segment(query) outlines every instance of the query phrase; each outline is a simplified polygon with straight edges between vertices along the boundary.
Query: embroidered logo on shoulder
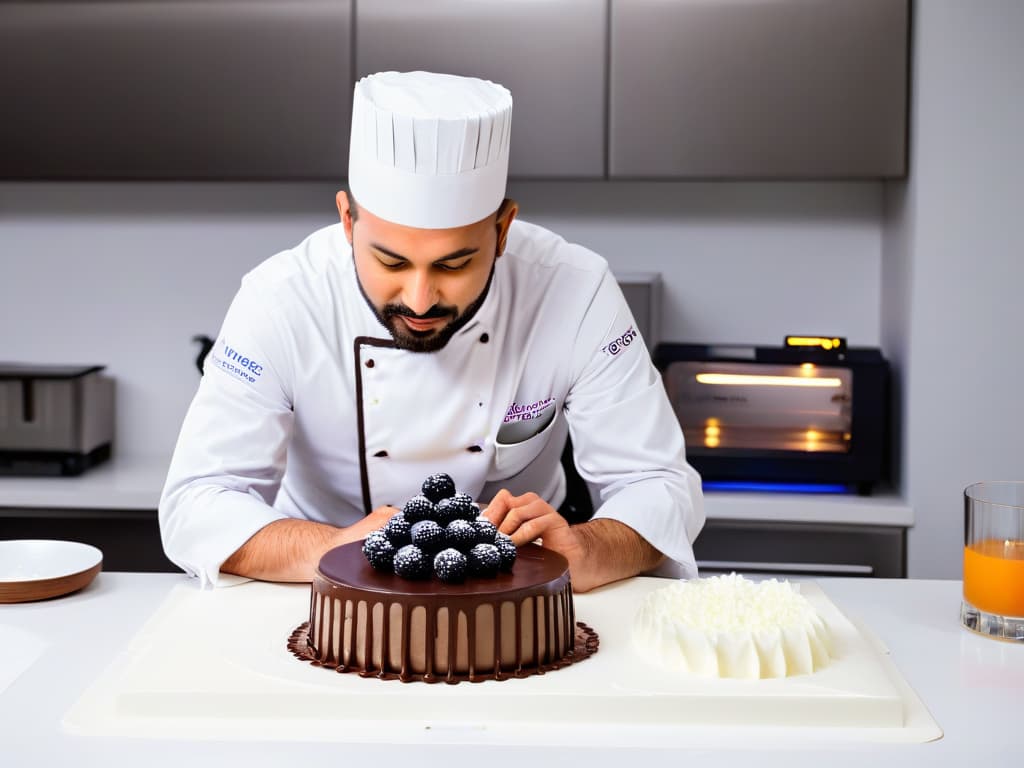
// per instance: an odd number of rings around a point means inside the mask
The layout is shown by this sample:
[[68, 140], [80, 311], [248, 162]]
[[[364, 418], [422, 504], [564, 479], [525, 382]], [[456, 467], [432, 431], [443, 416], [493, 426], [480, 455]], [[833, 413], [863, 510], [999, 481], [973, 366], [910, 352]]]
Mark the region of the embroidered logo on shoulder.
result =
[[210, 354], [210, 358], [216, 366], [242, 380], [253, 384], [261, 376], [264, 366], [253, 359], [246, 356], [231, 346], [226, 341], [221, 341], [220, 346], [215, 348]]
[[635, 341], [639, 335], [634, 326], [631, 325], [625, 332], [601, 348], [603, 352], [610, 356], [616, 356]]

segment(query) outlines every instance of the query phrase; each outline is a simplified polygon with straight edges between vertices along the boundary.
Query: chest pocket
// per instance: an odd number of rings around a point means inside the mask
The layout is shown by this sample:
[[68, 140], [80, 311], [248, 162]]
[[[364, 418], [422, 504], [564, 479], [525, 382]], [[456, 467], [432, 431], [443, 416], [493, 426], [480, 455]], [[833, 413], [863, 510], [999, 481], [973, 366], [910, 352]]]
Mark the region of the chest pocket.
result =
[[556, 402], [538, 417], [527, 421], [518, 421], [505, 424], [499, 431], [495, 441], [495, 472], [488, 480], [503, 480], [519, 473], [538, 457], [551, 440], [561, 433], [561, 420], [560, 409]]

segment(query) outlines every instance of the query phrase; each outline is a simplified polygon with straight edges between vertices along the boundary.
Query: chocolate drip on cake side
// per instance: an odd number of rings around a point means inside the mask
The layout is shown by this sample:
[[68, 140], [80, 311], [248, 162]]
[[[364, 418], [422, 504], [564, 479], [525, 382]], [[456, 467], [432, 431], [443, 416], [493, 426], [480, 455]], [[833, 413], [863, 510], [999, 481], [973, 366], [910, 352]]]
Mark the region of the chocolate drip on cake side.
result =
[[[457, 654], [457, 643], [449, 642], [448, 645], [446, 682], [450, 684], [458, 683], [458, 679], [455, 674], [455, 666]], [[458, 612], [448, 609], [446, 612], [448, 623], [448, 632], [447, 637], [451, 638], [457, 636], [458, 616]]]
[[515, 676], [519, 677], [523, 675], [522, 660], [522, 628], [521, 615], [520, 611], [514, 611], [514, 630], [515, 652], [516, 665], [514, 671]]
[[[400, 662], [401, 665], [399, 670], [400, 678], [405, 679], [409, 673], [407, 666], [409, 655], [408, 651], [409, 643], [409, 611], [407, 605], [400, 605], [401, 617]], [[381, 674], [382, 679], [388, 679], [388, 671], [382, 667]]]
[[[501, 617], [504, 610], [504, 603], [494, 604], [492, 608], [494, 615], [493, 637], [492, 652], [494, 661], [492, 674], [495, 679], [501, 679], [502, 675], [501, 662], [501, 641], [503, 636], [501, 629]], [[515, 659], [518, 665], [519, 660]]]
[[[381, 662], [377, 676], [383, 679], [389, 665], [390, 651], [390, 643], [382, 643], [381, 652]], [[389, 631], [391, 611], [388, 606], [384, 606], [382, 612], [382, 637], [389, 638]]]

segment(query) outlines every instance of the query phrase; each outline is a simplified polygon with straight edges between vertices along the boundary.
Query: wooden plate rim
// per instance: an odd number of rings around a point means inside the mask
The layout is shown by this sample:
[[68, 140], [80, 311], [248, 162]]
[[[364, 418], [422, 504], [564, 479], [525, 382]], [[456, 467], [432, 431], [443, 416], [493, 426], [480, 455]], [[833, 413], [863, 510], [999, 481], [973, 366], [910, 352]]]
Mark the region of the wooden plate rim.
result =
[[54, 578], [15, 582], [0, 583], [0, 603], [11, 603], [37, 601], [65, 595], [81, 590], [93, 581], [96, 576], [102, 569], [102, 558], [97, 564], [85, 570], [76, 573]]

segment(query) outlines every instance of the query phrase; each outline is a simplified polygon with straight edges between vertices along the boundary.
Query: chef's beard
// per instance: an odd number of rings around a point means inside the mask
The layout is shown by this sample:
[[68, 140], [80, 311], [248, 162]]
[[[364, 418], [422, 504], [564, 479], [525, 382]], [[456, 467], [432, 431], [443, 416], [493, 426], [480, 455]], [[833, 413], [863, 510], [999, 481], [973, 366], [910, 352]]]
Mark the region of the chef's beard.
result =
[[[368, 297], [356, 273], [356, 278], [360, 293], [378, 320], [389, 331], [397, 348], [418, 353], [431, 353], [443, 349], [453, 336], [470, 322], [483, 304], [489, 292], [496, 264], [495, 259], [486, 283], [480, 295], [460, 314], [456, 307], [437, 304], [422, 314], [415, 313], [407, 306], [401, 303], [387, 304], [379, 309]], [[415, 331], [409, 328], [399, 317], [405, 316], [415, 319], [427, 319], [451, 317], [451, 321], [437, 330]]]

